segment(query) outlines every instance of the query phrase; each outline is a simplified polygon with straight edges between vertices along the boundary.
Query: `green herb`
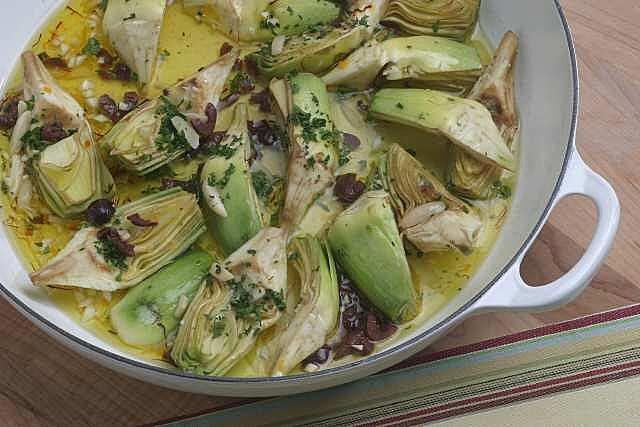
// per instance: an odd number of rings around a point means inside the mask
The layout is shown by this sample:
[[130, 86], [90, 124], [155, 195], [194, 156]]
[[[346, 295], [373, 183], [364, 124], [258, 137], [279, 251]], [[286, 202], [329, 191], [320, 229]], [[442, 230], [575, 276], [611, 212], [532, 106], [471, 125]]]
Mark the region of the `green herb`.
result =
[[254, 83], [251, 77], [245, 72], [240, 72], [234, 77], [230, 83], [230, 89], [232, 93], [241, 93], [246, 92], [246, 88], [253, 87]]
[[34, 96], [30, 99], [25, 101], [28, 110], [31, 111], [34, 109], [35, 105], [35, 98]]
[[172, 118], [177, 116], [186, 120], [185, 116], [179, 111], [178, 106], [173, 105], [165, 96], [160, 97], [161, 104], [157, 109], [155, 113], [162, 116], [160, 128], [155, 141], [157, 147], [161, 150], [168, 153], [174, 153], [181, 150], [185, 150], [190, 146], [183, 133], [178, 131], [172, 123]]
[[94, 245], [97, 251], [109, 265], [122, 271], [126, 271], [128, 268], [126, 261], [127, 257], [117, 247], [112, 240], [105, 238], [99, 239], [94, 243]]
[[160, 52], [159, 56], [160, 55], [161, 60], [165, 60], [170, 56], [170, 52], [166, 49], [164, 49]]
[[506, 199], [504, 200], [511, 198], [512, 194], [512, 189], [501, 181], [496, 181], [492, 186], [492, 191], [494, 195], [501, 199]]
[[42, 127], [36, 127], [28, 131], [21, 137], [21, 141], [28, 147], [32, 150], [37, 151], [41, 151], [45, 149], [47, 145], [42, 139], [41, 135]]
[[273, 191], [273, 183], [264, 171], [260, 170], [252, 173], [252, 180], [254, 188], [258, 197], [264, 200], [268, 199]]
[[96, 55], [100, 52], [101, 48], [101, 44], [100, 43], [95, 37], [91, 37], [87, 42], [82, 51], [84, 53], [82, 54], [91, 55]]
[[217, 179], [215, 173], [210, 174], [207, 181], [208, 185], [212, 187], [225, 188], [234, 172], [235, 172], [236, 168], [234, 164], [230, 164], [224, 173], [223, 177]]

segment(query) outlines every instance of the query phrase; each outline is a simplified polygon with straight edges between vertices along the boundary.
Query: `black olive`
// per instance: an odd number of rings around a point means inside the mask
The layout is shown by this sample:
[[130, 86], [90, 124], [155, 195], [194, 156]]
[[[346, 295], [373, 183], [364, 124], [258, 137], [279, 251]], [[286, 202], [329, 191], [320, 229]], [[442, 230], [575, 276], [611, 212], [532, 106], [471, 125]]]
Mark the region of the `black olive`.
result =
[[109, 222], [115, 213], [116, 209], [114, 204], [111, 200], [105, 199], [100, 199], [93, 202], [89, 207], [86, 212], [86, 218], [88, 222], [92, 225], [96, 226], [100, 226], [105, 224]]
[[366, 190], [366, 185], [362, 182], [358, 180], [355, 174], [351, 173], [338, 176], [334, 188], [334, 195], [342, 202], [348, 204], [354, 203]]

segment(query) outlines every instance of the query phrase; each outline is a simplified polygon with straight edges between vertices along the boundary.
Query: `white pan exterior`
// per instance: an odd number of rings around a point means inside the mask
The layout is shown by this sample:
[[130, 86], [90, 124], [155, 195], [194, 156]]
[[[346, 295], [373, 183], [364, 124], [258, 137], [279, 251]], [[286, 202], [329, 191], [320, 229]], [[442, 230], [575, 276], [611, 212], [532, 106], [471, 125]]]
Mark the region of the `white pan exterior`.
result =
[[[517, 96], [523, 123], [521, 140], [519, 182], [509, 217], [491, 254], [467, 287], [424, 326], [398, 345], [357, 363], [310, 375], [272, 379], [241, 380], [237, 379], [196, 377], [162, 369], [137, 360], [93, 336], [50, 302], [44, 292], [29, 285], [28, 275], [13, 251], [4, 228], [0, 230], [0, 291], [17, 308], [50, 335], [87, 357], [105, 366], [138, 379], [178, 390], [215, 395], [242, 396], [272, 396], [310, 391], [352, 381], [392, 366], [424, 348], [461, 321], [478, 312], [505, 310], [540, 311], [564, 305], [580, 293], [594, 275], [610, 248], [619, 222], [619, 205], [613, 189], [583, 163], [574, 146], [578, 101], [578, 83], [573, 45], [559, 7], [553, 0], [483, 0], [481, 24], [493, 44], [497, 44], [505, 31], [512, 30], [520, 35], [521, 47], [517, 72]], [[568, 194], [584, 194], [594, 200], [600, 213], [598, 227], [592, 243], [583, 258], [573, 270], [553, 284], [540, 288], [527, 287], [519, 276], [519, 267], [526, 250], [541, 228], [555, 203]], [[66, 2], [57, 0], [23, 0], [3, 9], [0, 21], [4, 36], [0, 42], [0, 72], [3, 87], [20, 54], [48, 15]]]

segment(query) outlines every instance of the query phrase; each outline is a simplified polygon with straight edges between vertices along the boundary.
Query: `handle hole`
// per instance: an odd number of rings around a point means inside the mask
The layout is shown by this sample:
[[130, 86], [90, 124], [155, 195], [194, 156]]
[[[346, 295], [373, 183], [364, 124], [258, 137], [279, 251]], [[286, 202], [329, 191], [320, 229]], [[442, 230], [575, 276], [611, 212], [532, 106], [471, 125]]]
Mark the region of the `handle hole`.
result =
[[552, 213], [549, 221], [543, 228], [538, 238], [534, 243], [524, 259], [521, 269], [522, 278], [530, 286], [536, 287], [546, 285], [561, 277], [571, 269], [581, 258], [592, 238], [596, 227], [597, 219], [597, 210], [592, 200], [584, 196], [572, 195], [561, 200]]

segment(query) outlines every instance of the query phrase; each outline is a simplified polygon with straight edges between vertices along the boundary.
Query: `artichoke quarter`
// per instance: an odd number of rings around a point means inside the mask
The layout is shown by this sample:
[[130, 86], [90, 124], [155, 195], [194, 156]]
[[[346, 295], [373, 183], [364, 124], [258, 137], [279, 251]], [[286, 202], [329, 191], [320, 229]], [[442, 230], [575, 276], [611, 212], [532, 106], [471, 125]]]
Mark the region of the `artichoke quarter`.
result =
[[474, 84], [482, 72], [483, 68], [479, 55], [473, 47], [450, 40], [428, 36], [414, 36], [416, 37], [395, 38], [380, 42], [373, 40], [354, 52], [322, 78], [328, 86], [339, 86], [363, 90], [370, 86], [381, 73], [383, 80], [416, 83], [429, 88], [455, 92], [467, 92]]
[[328, 241], [333, 254], [341, 267], [370, 302], [393, 322], [402, 323], [413, 319], [420, 311], [420, 297], [412, 281], [411, 274], [389, 196], [386, 192], [382, 191], [367, 192], [350, 207], [338, 216], [328, 231]]
[[195, 196], [180, 189], [175, 188], [153, 194], [118, 208], [110, 223], [102, 227], [87, 226], [79, 230], [63, 250], [54, 257], [49, 263], [31, 275], [32, 282], [38, 286], [75, 287], [109, 291], [129, 288], [136, 285], [159, 270], [188, 249], [206, 229], [203, 218]]
[[382, 120], [410, 126], [430, 133], [444, 136], [459, 148], [469, 153], [482, 162], [505, 169], [513, 171], [516, 165], [515, 157], [505, 142], [499, 130], [493, 121], [490, 111], [479, 102], [450, 95], [439, 91], [424, 89], [384, 89], [375, 94], [370, 109], [372, 117]]
[[390, 0], [388, 9], [382, 21], [386, 25], [398, 28], [405, 33], [415, 35], [430, 35], [448, 38], [463, 42], [474, 30], [477, 21], [481, 0]]
[[22, 55], [24, 68], [24, 99], [30, 101], [31, 109], [26, 109], [22, 114], [12, 136], [12, 151], [26, 153], [25, 160], [33, 166], [33, 177], [42, 197], [53, 212], [60, 217], [70, 217], [80, 215], [95, 200], [113, 196], [115, 188], [113, 179], [101, 158], [94, 140], [92, 131], [81, 106], [55, 82], [38, 57], [31, 52], [27, 52]]
[[292, 265], [296, 273], [299, 290], [299, 297], [294, 307], [288, 307], [287, 311], [273, 329], [268, 341], [258, 352], [258, 358], [266, 357], [268, 366], [267, 373], [273, 376], [283, 376], [295, 369], [305, 359], [325, 344], [336, 328], [339, 316], [339, 296], [337, 275], [333, 258], [326, 242], [310, 235], [301, 235], [292, 240], [290, 246]]
[[387, 0], [353, 0], [348, 3], [342, 23], [337, 26], [332, 25], [318, 26], [300, 35], [286, 38], [283, 45], [275, 53], [272, 44], [266, 44], [259, 52], [249, 55], [249, 59], [253, 61], [261, 72], [268, 77], [281, 77], [290, 72], [296, 71], [317, 74], [324, 72], [332, 67], [340, 60], [371, 38], [386, 8]]
[[211, 271], [213, 278], [202, 285], [187, 310], [180, 325], [170, 357], [180, 369], [194, 373], [216, 376], [224, 375], [253, 348], [260, 333], [272, 327], [278, 320], [286, 307], [287, 291], [287, 273], [286, 232], [277, 228], [265, 228], [220, 264], [214, 264]]
[[147, 84], [153, 79], [157, 61], [157, 53], [161, 28], [167, 3], [167, 0], [109, 0], [103, 17], [103, 30], [113, 47], [122, 59], [136, 74], [140, 83]]
[[399, 220], [399, 225], [403, 236], [422, 252], [429, 252], [456, 249], [464, 253], [470, 252], [476, 245], [478, 236], [483, 225], [478, 215], [472, 211], [471, 207], [450, 193], [436, 176], [425, 168], [422, 164], [399, 145], [393, 144], [381, 158], [376, 178], [378, 184], [390, 194], [391, 202]]
[[288, 78], [287, 84], [286, 99], [283, 112], [289, 122], [289, 134], [291, 143], [287, 175], [285, 202], [281, 217], [282, 228], [291, 230], [299, 224], [314, 200], [332, 184], [334, 171], [338, 165], [337, 145], [339, 136], [332, 121], [329, 97], [324, 84], [321, 79], [311, 74], [297, 74]]
[[[494, 56], [492, 62], [475, 85], [468, 97], [479, 102], [488, 108], [507, 145], [511, 147], [519, 129], [519, 119], [516, 106], [514, 76], [519, 41], [516, 34], [509, 31], [504, 36]], [[502, 172], [499, 168], [489, 165], [461, 150], [455, 149], [452, 156], [449, 174], [449, 179], [456, 192], [470, 198], [486, 198], [490, 196], [492, 185], [499, 180]]]
[[233, 121], [224, 138], [202, 168], [201, 177], [204, 204], [210, 218], [211, 232], [226, 254], [232, 253], [254, 236], [269, 222], [269, 217], [256, 192], [252, 179], [249, 162], [251, 155], [251, 141], [248, 128], [248, 108], [246, 104], [240, 102], [235, 108]]
[[[193, 121], [205, 122], [210, 118], [206, 111], [217, 106], [229, 75], [238, 57], [238, 52], [234, 50], [223, 56], [210, 65], [172, 87], [166, 89], [161, 97], [148, 101], [135, 109], [118, 122], [101, 141], [111, 156], [115, 157], [126, 169], [141, 175], [145, 175], [183, 156], [188, 150], [197, 148], [200, 143], [200, 136], [193, 127]], [[209, 124], [212, 132], [215, 123]]]
[[184, 0], [185, 9], [200, 19], [211, 24], [233, 40], [245, 42], [270, 40], [279, 35], [292, 35], [299, 34], [314, 26], [328, 24], [334, 21], [339, 17], [341, 9], [335, 2], [327, 0], [278, 0], [274, 1], [264, 0]]

